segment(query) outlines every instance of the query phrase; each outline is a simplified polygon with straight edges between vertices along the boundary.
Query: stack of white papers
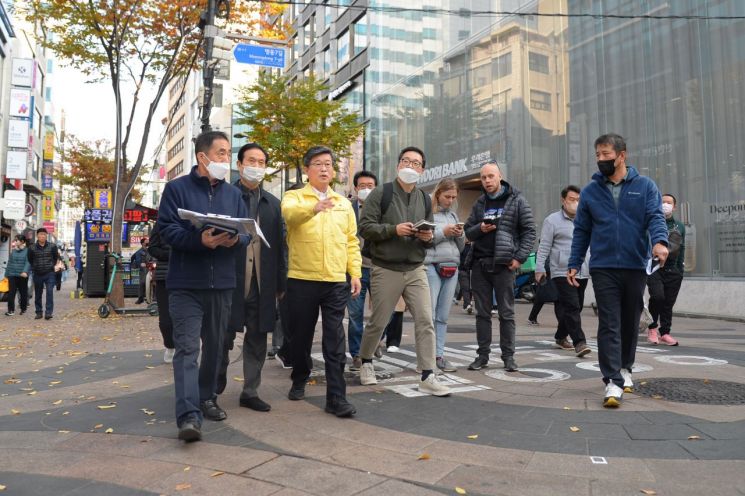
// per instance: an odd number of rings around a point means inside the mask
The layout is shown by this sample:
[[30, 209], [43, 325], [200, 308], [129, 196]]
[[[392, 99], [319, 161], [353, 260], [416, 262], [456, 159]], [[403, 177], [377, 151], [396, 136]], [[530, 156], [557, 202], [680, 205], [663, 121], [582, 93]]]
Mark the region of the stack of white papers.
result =
[[228, 216], [213, 214], [204, 214], [184, 209], [178, 208], [178, 214], [181, 219], [190, 221], [196, 228], [200, 230], [207, 226], [218, 227], [237, 232], [239, 235], [258, 236], [267, 247], [270, 247], [255, 219], [245, 218], [235, 218]]

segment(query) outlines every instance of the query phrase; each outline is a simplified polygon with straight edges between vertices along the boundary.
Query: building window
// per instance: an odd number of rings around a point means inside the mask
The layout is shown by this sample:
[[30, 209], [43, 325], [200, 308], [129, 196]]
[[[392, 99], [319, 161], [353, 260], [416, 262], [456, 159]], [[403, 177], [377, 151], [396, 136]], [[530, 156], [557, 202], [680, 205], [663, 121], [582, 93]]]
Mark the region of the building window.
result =
[[323, 53], [323, 73], [325, 77], [329, 76], [331, 72], [331, 53], [329, 49], [327, 48]]
[[327, 3], [324, 7], [324, 21], [326, 26], [329, 26], [333, 20], [333, 18], [334, 8], [332, 7]]
[[511, 74], [512, 70], [511, 52], [508, 52], [492, 60], [492, 79], [498, 79], [504, 77]]
[[487, 63], [473, 69], [472, 72], [472, 85], [477, 88], [488, 85], [491, 81], [491, 66]]
[[341, 67], [349, 61], [349, 41], [350, 35], [349, 30], [345, 30], [337, 40], [337, 68]]
[[169, 181], [177, 177], [183, 173], [183, 164], [184, 164], [183, 160], [177, 163], [174, 167], [169, 170], [167, 174], [167, 178]]
[[530, 71], [542, 73], [549, 74], [549, 67], [548, 56], [541, 54], [533, 52], [529, 52], [529, 67]]
[[182, 137], [168, 152], [167, 156], [168, 154], [167, 160], [170, 160], [169, 161], [173, 158], [182, 150], [183, 150], [184, 144], [184, 140]]
[[311, 19], [303, 28], [304, 37], [303, 48], [305, 51], [309, 48], [313, 41], [313, 35], [314, 19], [312, 16]]
[[551, 110], [551, 96], [549, 93], [536, 90], [530, 90], [530, 108], [538, 110], [549, 111]]
[[368, 45], [368, 37], [367, 14], [356, 21], [354, 25], [354, 53], [355, 55], [363, 51]]
[[171, 139], [175, 136], [178, 131], [183, 128], [185, 121], [185, 114], [180, 117], [180, 118], [177, 122], [173, 124], [169, 130], [168, 136], [170, 140]]

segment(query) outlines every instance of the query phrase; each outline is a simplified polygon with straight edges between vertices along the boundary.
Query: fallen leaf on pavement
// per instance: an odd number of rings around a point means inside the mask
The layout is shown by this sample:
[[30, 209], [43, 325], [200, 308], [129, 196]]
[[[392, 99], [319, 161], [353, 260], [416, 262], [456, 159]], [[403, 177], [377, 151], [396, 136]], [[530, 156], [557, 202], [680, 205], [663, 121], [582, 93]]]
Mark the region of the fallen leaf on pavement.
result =
[[425, 453], [422, 453], [418, 458], [418, 460], [428, 460], [431, 458], [429, 454]]
[[96, 424], [94, 427], [94, 429], [98, 429], [103, 427], [103, 424]]
[[21, 413], [20, 410], [15, 409], [11, 409], [11, 414], [14, 415], [19, 415]]
[[641, 492], [646, 495], [652, 496], [657, 494], [656, 491], [649, 489], [642, 489]]
[[151, 410], [149, 410], [145, 408], [144, 408], [140, 410], [148, 416], [152, 416], [155, 415], [155, 412]]
[[476, 434], [472, 435], [468, 435], [467, 438], [470, 439], [477, 439], [478, 437], [478, 435]]
[[570, 429], [570, 431], [575, 432], [579, 432], [581, 429], [579, 427], [575, 426], [571, 426]]
[[190, 471], [190, 468], [192, 468], [188, 466], [184, 468], [183, 471], [186, 472]]
[[710, 380], [708, 379], [704, 379], [703, 382], [705, 384], [709, 384], [710, 382]]
[[189, 483], [182, 483], [184, 484], [180, 484], [176, 485], [175, 489], [178, 491], [186, 490], [191, 488], [191, 484]]
[[64, 416], [66, 416], [70, 414], [70, 412], [68, 411], [66, 411], [61, 414]]
[[156, 367], [152, 366], [147, 366], [144, 368], [149, 369], [153, 369]]
[[48, 384], [51, 386], [53, 386], [61, 383], [63, 381], [58, 381], [59, 380], [55, 381], [52, 381]]
[[571, 410], [571, 408], [566, 406], [562, 408], [565, 410]]
[[244, 378], [242, 377], [235, 376], [234, 375], [233, 380], [239, 382], [243, 382], [244, 380]]
[[113, 429], [114, 428], [109, 428], [105, 430], [106, 435], [107, 434], [110, 434], [114, 432]]
[[4, 384], [17, 384], [21, 382], [23, 382], [19, 379], [17, 379], [13, 377], [11, 377], [11, 378], [4, 381]]
[[661, 399], [664, 398], [660, 395], [653, 395], [652, 398], [655, 399]]
[[0, 491], [4, 491], [6, 488], [6, 486], [1, 484], [0, 485]]
[[463, 495], [467, 494], [465, 490], [459, 487], [455, 487], [455, 490], [457, 494]]
[[68, 430], [59, 430], [58, 433], [66, 434], [71, 432]]
[[210, 477], [217, 477], [225, 474], [221, 471], [218, 471], [211, 474]]
[[58, 405], [62, 403], [62, 400], [57, 400], [52, 403], [54, 405]]
[[308, 383], [306, 384], [311, 385], [316, 385], [317, 383], [318, 382], [314, 379], [312, 379], [306, 382]]
[[692, 435], [687, 437], [688, 440], [701, 440], [702, 438], [700, 436], [696, 435]]
[[116, 406], [116, 404], [111, 404], [107, 405], [99, 405], [96, 407], [100, 410], [103, 410], [115, 408]]

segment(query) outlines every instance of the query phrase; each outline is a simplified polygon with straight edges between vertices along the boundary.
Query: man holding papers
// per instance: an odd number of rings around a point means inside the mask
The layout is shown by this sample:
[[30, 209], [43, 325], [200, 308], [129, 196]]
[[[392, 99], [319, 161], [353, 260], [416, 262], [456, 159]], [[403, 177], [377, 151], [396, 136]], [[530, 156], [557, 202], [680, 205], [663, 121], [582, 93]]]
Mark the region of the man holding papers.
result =
[[[246, 248], [248, 239], [244, 236], [232, 235], [226, 232], [216, 234], [214, 228], [198, 229], [189, 221], [179, 217], [179, 208], [205, 214], [210, 213], [242, 218], [249, 217], [239, 189], [224, 181], [230, 169], [231, 144], [227, 135], [217, 131], [209, 131], [198, 136], [195, 143], [196, 164], [188, 175], [170, 181], [165, 187], [160, 204], [159, 219], [161, 235], [172, 247], [166, 283], [169, 294], [169, 308], [173, 323], [175, 354], [173, 361], [176, 403], [176, 415], [180, 439], [188, 442], [201, 440], [201, 424], [204, 417], [216, 421], [223, 420], [228, 416], [216, 403], [216, 387], [224, 334], [227, 326], [233, 290], [236, 285], [236, 256]], [[199, 365], [200, 341], [202, 354]]]
[[[435, 374], [435, 332], [433, 323], [430, 291], [424, 261], [427, 247], [432, 246], [433, 236], [432, 223], [429, 227], [420, 221], [433, 222], [431, 197], [415, 186], [426, 164], [423, 151], [415, 147], [406, 147], [399, 153], [398, 176], [396, 180], [378, 187], [369, 195], [360, 218], [360, 234], [370, 246], [372, 264], [371, 275], [371, 292], [372, 312], [368, 326], [364, 330], [360, 355], [362, 362], [360, 373], [360, 381], [364, 386], [377, 384], [373, 363], [373, 355], [398, 300], [402, 296], [415, 321], [415, 337], [418, 369], [422, 372], [419, 391], [437, 396], [447, 396], [450, 392], [449, 388], [439, 382]], [[419, 223], [419, 229], [415, 228], [415, 223]]]
[[346, 400], [346, 385], [343, 374], [346, 362], [343, 320], [349, 296], [357, 297], [361, 289], [361, 257], [354, 211], [349, 200], [335, 192], [330, 185], [334, 177], [334, 156], [330, 148], [315, 146], [308, 150], [303, 158], [304, 170], [309, 182], [303, 189], [285, 192], [281, 206], [287, 229], [289, 264], [287, 287], [287, 305], [291, 314], [290, 327], [291, 340], [292, 386], [288, 394], [289, 400], [303, 400], [305, 391], [305, 385], [312, 368], [311, 350], [319, 309], [322, 317], [322, 349], [325, 365], [327, 388], [325, 411], [338, 417], [349, 417], [356, 413], [356, 408]]
[[237, 155], [237, 163], [241, 176], [235, 184], [240, 190], [250, 218], [255, 220], [266, 241], [262, 243], [258, 236], [254, 237], [246, 248], [237, 257], [237, 283], [232, 300], [231, 314], [224, 344], [217, 391], [220, 395], [226, 387], [229, 361], [228, 351], [232, 349], [236, 333], [243, 333], [242, 363], [243, 367], [243, 387], [239, 400], [239, 406], [266, 413], [272, 407], [257, 396], [261, 380], [261, 373], [267, 353], [267, 333], [274, 329], [277, 316], [277, 300], [282, 298], [286, 290], [287, 264], [284, 237], [284, 223], [281, 216], [280, 201], [273, 195], [263, 189], [262, 183], [269, 158], [263, 148], [256, 143], [249, 143], [242, 146]]

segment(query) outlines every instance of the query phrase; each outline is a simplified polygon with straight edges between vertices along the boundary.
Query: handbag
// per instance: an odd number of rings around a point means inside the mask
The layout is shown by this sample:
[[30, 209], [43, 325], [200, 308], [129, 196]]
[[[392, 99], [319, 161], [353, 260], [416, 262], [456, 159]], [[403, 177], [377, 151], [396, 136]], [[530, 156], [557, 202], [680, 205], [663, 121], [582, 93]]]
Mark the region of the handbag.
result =
[[434, 264], [437, 272], [440, 277], [445, 278], [450, 278], [454, 276], [457, 272], [458, 268], [458, 263], [443, 262], [445, 263], [438, 263]]
[[540, 301], [545, 303], [550, 302], [555, 302], [559, 299], [558, 295], [558, 291], [554, 282], [553, 279], [548, 278], [548, 273], [547, 275], [547, 279], [544, 279], [541, 283], [536, 285], [536, 298]]
[[63, 271], [65, 270], [65, 266], [63, 261], [61, 259], [57, 261], [54, 267], [54, 272], [58, 272]]
[[10, 278], [6, 277], [1, 280], [0, 281], [0, 293], [5, 293], [9, 291], [9, 279]]

